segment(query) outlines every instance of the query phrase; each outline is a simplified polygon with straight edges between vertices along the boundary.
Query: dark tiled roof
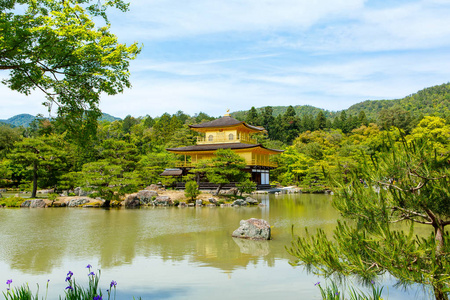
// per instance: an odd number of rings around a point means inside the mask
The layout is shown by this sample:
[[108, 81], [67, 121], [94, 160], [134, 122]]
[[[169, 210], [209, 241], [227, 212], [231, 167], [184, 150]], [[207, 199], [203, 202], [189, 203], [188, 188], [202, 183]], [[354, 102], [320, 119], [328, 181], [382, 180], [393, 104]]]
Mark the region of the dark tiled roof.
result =
[[211, 144], [197, 145], [184, 147], [174, 148], [168, 148], [165, 150], [178, 152], [200, 151], [215, 151], [219, 149], [246, 149], [258, 147], [269, 150], [279, 152], [283, 152], [283, 150], [281, 150], [269, 149], [264, 147], [260, 144], [254, 144], [234, 143], [225, 143], [221, 144]]
[[254, 130], [261, 131], [265, 130], [264, 129], [260, 127], [253, 126], [245, 123], [245, 122], [237, 120], [230, 116], [225, 116], [223, 117], [215, 120], [194, 125], [189, 125], [190, 128], [199, 128], [220, 127], [227, 127], [236, 125], [240, 124], [244, 124], [244, 126], [248, 127]]

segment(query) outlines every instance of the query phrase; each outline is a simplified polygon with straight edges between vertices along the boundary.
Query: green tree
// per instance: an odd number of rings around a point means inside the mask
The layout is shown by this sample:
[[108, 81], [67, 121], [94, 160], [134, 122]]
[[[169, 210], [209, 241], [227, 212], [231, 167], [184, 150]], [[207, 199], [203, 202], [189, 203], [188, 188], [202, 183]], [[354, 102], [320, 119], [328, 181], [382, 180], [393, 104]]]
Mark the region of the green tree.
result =
[[21, 139], [21, 135], [18, 129], [14, 128], [9, 127], [11, 126], [6, 125], [2, 125], [1, 127], [0, 125], [0, 158], [1, 158], [5, 157], [8, 152], [10, 152], [13, 147], [14, 143], [20, 140]]
[[250, 110], [248, 112], [246, 116], [246, 123], [253, 125], [258, 125], [259, 117], [257, 110], [252, 106]]
[[317, 115], [315, 121], [315, 128], [319, 130], [326, 128], [326, 122], [327, 120], [323, 111], [320, 111]]
[[247, 179], [236, 184], [236, 186], [238, 189], [240, 193], [240, 195], [241, 197], [243, 193], [251, 193], [256, 190], [257, 184], [249, 179], [247, 177]]
[[219, 184], [215, 194], [218, 195], [223, 186], [228, 183], [233, 182], [239, 182], [245, 180], [249, 174], [243, 171], [246, 165], [245, 160], [237, 154], [229, 149], [220, 149], [215, 152], [215, 156], [213, 158], [204, 160], [200, 162], [194, 171], [196, 172], [205, 173], [208, 180], [212, 183]]
[[9, 155], [12, 164], [25, 169], [27, 178], [31, 179], [32, 183], [32, 190], [31, 197], [35, 198], [38, 184], [38, 179], [43, 179], [51, 177], [56, 177], [65, 170], [64, 162], [65, 152], [63, 151], [64, 147], [64, 141], [58, 136], [53, 135], [48, 137], [26, 138], [21, 141], [15, 143], [13, 151]]
[[124, 172], [123, 168], [119, 165], [114, 165], [106, 160], [100, 160], [98, 161], [84, 164], [81, 173], [82, 186], [97, 191], [105, 200], [105, 206], [109, 206], [109, 201], [117, 198], [117, 192], [121, 193], [122, 191], [131, 192], [134, 187], [140, 184], [139, 178], [137, 172]]
[[191, 198], [191, 201], [195, 201], [194, 200], [200, 193], [199, 188], [198, 190], [198, 185], [196, 181], [187, 181], [185, 187], [185, 196]]
[[[84, 133], [95, 134], [95, 122], [100, 115], [98, 105], [101, 93], [112, 95], [122, 92], [125, 88], [130, 87], [128, 64], [141, 51], [136, 42], [130, 46], [118, 43], [116, 36], [109, 31], [110, 25], [106, 14], [107, 8], [114, 7], [126, 12], [128, 5], [121, 0], [103, 1], [103, 3], [89, 0], [38, 0], [34, 1], [12, 0], [0, 2], [0, 70], [9, 70], [9, 77], [2, 81], [12, 89], [27, 95], [35, 88], [45, 93], [47, 100], [45, 104], [50, 109], [55, 103], [59, 117], [63, 117], [68, 129], [79, 136]], [[107, 25], [97, 28], [93, 20], [102, 16]]]
[[[431, 144], [421, 139], [414, 139], [408, 143], [404, 139], [397, 143], [388, 137], [385, 141], [385, 150], [366, 160], [360, 170], [348, 169], [341, 165], [341, 173], [331, 181], [336, 186], [333, 204], [345, 218], [352, 220], [351, 224], [339, 220], [332, 238], [327, 237], [321, 229], [313, 236], [308, 234], [293, 241], [289, 252], [298, 258], [298, 263], [308, 266], [314, 272], [328, 276], [333, 274], [348, 275], [357, 275], [367, 281], [387, 272], [398, 279], [404, 285], [417, 283], [431, 286], [436, 299], [442, 300], [447, 299], [450, 288], [450, 238], [445, 228], [450, 222], [450, 172], [449, 163], [450, 153], [440, 154], [435, 152]], [[420, 237], [416, 235], [414, 224], [424, 224], [432, 229], [429, 235]], [[397, 230], [391, 223], [406, 222], [410, 226], [408, 231]]]

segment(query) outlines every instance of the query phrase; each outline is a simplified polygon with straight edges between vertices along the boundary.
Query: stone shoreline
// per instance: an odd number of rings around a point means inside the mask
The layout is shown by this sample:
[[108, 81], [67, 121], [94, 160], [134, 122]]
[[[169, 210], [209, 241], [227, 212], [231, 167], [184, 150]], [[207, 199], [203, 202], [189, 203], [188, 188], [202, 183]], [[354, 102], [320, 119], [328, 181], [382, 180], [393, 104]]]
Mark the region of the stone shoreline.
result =
[[[190, 202], [185, 196], [183, 191], [176, 191], [160, 189], [154, 190], [149, 190], [145, 189], [133, 194], [126, 195], [122, 201], [109, 201], [109, 207], [117, 208], [121, 207], [130, 208], [136, 208], [142, 206], [167, 206], [190, 207], [200, 207], [204, 206], [213, 207], [232, 207], [252, 205], [260, 205], [257, 200], [250, 197], [243, 199], [233, 199], [233, 201], [226, 197], [220, 196], [214, 196], [210, 193], [203, 193], [198, 196], [194, 202]], [[93, 208], [106, 207], [106, 201], [100, 198], [91, 198], [87, 196], [61, 196], [52, 201], [44, 198], [38, 199], [26, 199], [19, 207], [28, 208], [63, 207], [74, 207]]]

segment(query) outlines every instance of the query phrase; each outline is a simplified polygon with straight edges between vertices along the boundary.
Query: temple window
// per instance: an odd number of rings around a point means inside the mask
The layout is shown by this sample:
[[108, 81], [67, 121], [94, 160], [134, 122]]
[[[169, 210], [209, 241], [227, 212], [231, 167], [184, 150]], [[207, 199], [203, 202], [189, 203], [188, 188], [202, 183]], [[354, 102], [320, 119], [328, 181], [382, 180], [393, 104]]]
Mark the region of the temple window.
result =
[[209, 135], [208, 137], [208, 141], [212, 142], [213, 140], [213, 135]]
[[229, 135], [229, 140], [234, 140], [234, 136], [231, 132]]

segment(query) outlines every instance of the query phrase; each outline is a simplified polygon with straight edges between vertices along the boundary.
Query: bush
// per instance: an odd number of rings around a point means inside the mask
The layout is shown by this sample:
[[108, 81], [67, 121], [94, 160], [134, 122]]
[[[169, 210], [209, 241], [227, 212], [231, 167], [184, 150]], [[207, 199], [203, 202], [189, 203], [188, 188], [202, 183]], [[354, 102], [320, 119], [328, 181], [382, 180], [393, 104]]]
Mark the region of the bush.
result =
[[1, 201], [0, 202], [0, 206], [7, 207], [20, 207], [21, 205], [26, 199], [19, 197], [8, 197], [10, 198], [5, 198]]
[[59, 196], [59, 195], [55, 193], [52, 193], [48, 195], [48, 200], [53, 201], [55, 201]]
[[246, 180], [237, 184], [236, 185], [240, 193], [240, 195], [241, 197], [243, 193], [250, 193], [256, 190], [256, 183], [250, 180], [251, 179], [246, 179]]
[[199, 189], [198, 191], [198, 186], [197, 182], [193, 181], [190, 181], [186, 183], [185, 188], [185, 196], [192, 199], [190, 200], [193, 201], [200, 193]]

